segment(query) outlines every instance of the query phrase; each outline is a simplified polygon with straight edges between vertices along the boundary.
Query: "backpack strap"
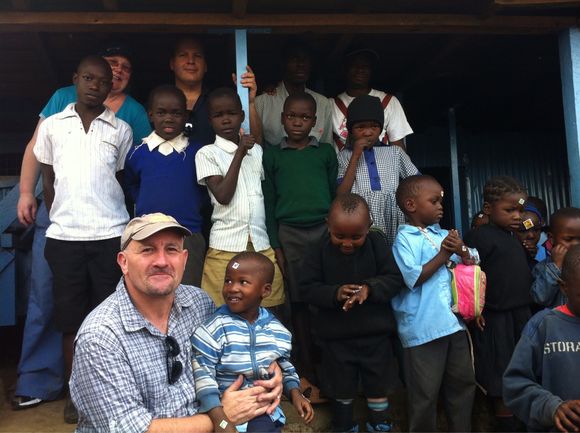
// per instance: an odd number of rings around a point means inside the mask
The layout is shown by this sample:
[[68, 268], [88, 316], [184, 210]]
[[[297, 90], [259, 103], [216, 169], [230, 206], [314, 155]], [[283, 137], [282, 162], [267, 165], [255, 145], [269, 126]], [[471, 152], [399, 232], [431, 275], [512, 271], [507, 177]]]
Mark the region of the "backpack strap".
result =
[[339, 136], [335, 133], [333, 133], [333, 139], [338, 151], [342, 150], [345, 146], [345, 143], [343, 143]]
[[[337, 96], [333, 98], [336, 105], [345, 118], [347, 117], [347, 108], [343, 101]], [[340, 137], [335, 133], [333, 133], [333, 138], [336, 146], [339, 151], [343, 149], [345, 147], [345, 143], [343, 143]]]
[[[381, 105], [384, 111], [385, 110], [390, 102], [392, 95], [391, 95], [387, 93], [383, 99], [382, 98]], [[388, 144], [389, 142], [388, 135], [386, 131], [385, 132], [382, 141], [384, 144]]]
[[334, 99], [335, 102], [337, 106], [341, 112], [345, 117], [346, 119], [347, 115], [347, 108], [343, 101], [337, 96]]

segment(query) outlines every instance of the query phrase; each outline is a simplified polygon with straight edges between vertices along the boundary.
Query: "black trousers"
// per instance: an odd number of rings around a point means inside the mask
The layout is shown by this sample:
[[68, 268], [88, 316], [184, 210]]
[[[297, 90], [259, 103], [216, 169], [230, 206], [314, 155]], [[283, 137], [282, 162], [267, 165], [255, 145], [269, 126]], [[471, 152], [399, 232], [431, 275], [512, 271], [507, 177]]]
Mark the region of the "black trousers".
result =
[[437, 403], [440, 393], [442, 398], [448, 421], [448, 431], [462, 432], [471, 432], [471, 420], [473, 404], [475, 393], [475, 378], [468, 337], [464, 330], [451, 335], [440, 338], [416, 347], [405, 348], [403, 354], [405, 378], [408, 396], [409, 420], [409, 432], [431, 432], [436, 431]]
[[116, 259], [120, 246], [120, 237], [110, 239], [94, 241], [65, 241], [46, 238], [45, 257], [53, 274], [54, 308], [54, 321], [56, 329], [64, 333], [76, 333], [88, 313], [114, 292], [122, 274]]

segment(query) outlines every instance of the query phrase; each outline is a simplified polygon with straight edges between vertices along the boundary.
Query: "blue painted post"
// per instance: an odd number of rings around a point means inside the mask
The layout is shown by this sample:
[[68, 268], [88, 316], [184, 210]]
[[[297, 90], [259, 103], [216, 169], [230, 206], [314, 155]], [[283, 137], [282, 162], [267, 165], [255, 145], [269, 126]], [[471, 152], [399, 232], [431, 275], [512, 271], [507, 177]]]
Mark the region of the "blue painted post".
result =
[[570, 180], [571, 206], [580, 207], [580, 88], [580, 28], [571, 28], [561, 32], [559, 40], [559, 48], [562, 86], [564, 115]]
[[246, 66], [248, 65], [247, 58], [247, 29], [236, 29], [235, 32], [236, 56], [237, 91], [240, 97], [242, 103], [242, 107], [245, 113], [245, 119], [242, 125], [242, 127], [245, 133], [249, 133], [250, 129], [249, 122], [249, 90], [240, 84], [240, 78], [242, 74], [246, 72]]
[[457, 147], [457, 142], [456, 121], [454, 108], [450, 108], [448, 114], [451, 164], [452, 185], [453, 195], [454, 219], [454, 226], [462, 235], [464, 234], [462, 226], [460, 193], [459, 172], [458, 152]]

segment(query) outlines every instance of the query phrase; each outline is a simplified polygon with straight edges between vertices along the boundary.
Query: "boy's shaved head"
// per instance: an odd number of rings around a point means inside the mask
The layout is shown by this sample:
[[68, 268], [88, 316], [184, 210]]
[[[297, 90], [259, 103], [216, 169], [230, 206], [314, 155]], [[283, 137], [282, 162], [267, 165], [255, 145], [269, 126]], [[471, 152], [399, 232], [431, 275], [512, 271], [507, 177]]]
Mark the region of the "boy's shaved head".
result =
[[316, 113], [317, 106], [316, 102], [314, 98], [311, 94], [304, 92], [298, 92], [288, 96], [285, 101], [283, 107], [283, 111], [286, 111], [288, 106], [292, 103], [298, 101], [305, 102], [309, 103], [312, 107], [313, 113]]
[[112, 81], [112, 71], [111, 67], [107, 61], [103, 57], [95, 55], [90, 55], [83, 58], [79, 63], [77, 67], [77, 74], [80, 70], [88, 65], [93, 65], [101, 67], [103, 71], [106, 75], [110, 76]]
[[363, 211], [370, 215], [369, 206], [365, 199], [361, 196], [357, 194], [353, 193], [345, 193], [337, 196], [330, 206], [329, 215], [335, 211], [339, 211], [348, 214], [352, 214], [358, 211]]
[[236, 91], [232, 88], [228, 87], [219, 87], [214, 90], [209, 94], [208, 99], [208, 107], [210, 107], [213, 101], [219, 98], [229, 98], [236, 104], [237, 108], [242, 109], [242, 106], [240, 98]]
[[148, 102], [148, 109], [151, 110], [156, 98], [160, 95], [170, 95], [175, 96], [183, 107], [185, 110], [187, 104], [185, 95], [182, 90], [173, 85], [168, 84], [164, 84], [156, 87], [150, 92]]
[[264, 283], [272, 284], [274, 278], [275, 270], [274, 265], [270, 259], [264, 255], [258, 252], [250, 251], [246, 251], [238, 254], [233, 257], [228, 264], [228, 267], [233, 266], [237, 262], [253, 262], [256, 266], [256, 271], [260, 274], [263, 279]]
[[426, 182], [430, 182], [439, 183], [435, 178], [429, 175], [414, 175], [406, 178], [400, 181], [399, 185], [396, 192], [396, 200], [397, 204], [402, 211], [405, 212], [405, 208], [404, 204], [407, 199], [413, 199], [417, 197], [421, 189], [421, 185]]
[[555, 235], [560, 230], [563, 221], [573, 219], [580, 219], [580, 208], [572, 207], [568, 207], [566, 208], [562, 208], [553, 213], [550, 219], [550, 232]]
[[575, 278], [577, 281], [580, 274], [580, 245], [575, 245], [570, 247], [564, 258], [562, 266], [561, 279], [566, 282], [568, 282]]

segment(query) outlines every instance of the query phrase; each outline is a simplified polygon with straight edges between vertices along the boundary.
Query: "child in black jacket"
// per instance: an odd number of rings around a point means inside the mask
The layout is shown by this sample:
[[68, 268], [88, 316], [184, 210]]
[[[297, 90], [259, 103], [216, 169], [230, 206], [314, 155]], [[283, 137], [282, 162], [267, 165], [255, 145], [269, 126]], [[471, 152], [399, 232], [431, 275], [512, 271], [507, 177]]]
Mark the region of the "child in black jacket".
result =
[[397, 370], [391, 342], [392, 335], [396, 334], [396, 326], [389, 301], [399, 292], [403, 284], [401, 275], [386, 242], [386, 237], [380, 231], [369, 231], [371, 223], [369, 209], [365, 200], [358, 195], [349, 193], [339, 196], [331, 206], [328, 218], [328, 232], [319, 243], [311, 248], [303, 263], [300, 296], [313, 307], [313, 332], [318, 338], [322, 350], [323, 374], [321, 378], [323, 392], [334, 400], [333, 431], [358, 431], [358, 426], [353, 425], [353, 401], [358, 389], [359, 376], [369, 409], [369, 420], [366, 431], [390, 431], [391, 427], [387, 417], [388, 409], [387, 393], [397, 384]]

